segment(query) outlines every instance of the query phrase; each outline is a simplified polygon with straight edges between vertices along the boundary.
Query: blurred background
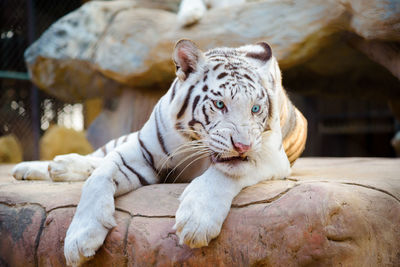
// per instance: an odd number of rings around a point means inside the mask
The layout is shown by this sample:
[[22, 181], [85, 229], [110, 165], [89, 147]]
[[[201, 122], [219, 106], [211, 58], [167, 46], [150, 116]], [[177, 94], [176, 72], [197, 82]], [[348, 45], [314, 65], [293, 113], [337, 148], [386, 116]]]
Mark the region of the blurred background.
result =
[[[383, 35], [381, 29], [374, 29], [376, 36], [357, 27], [373, 27], [360, 22], [351, 24], [359, 10], [344, 10], [332, 15], [331, 21], [326, 14], [315, 15], [318, 19], [306, 21], [307, 13], [303, 14], [297, 10], [308, 10], [319, 1], [299, 1], [294, 7], [282, 1], [249, 1], [243, 6], [208, 10], [204, 18], [190, 26], [180, 26], [176, 19], [180, 1], [121, 1], [109, 1], [79, 9], [87, 1], [17, 0], [0, 0], [0, 162], [17, 162], [23, 160], [50, 159], [57, 154], [76, 152], [84, 154], [99, 147], [108, 140], [139, 129], [146, 120], [158, 98], [166, 92], [173, 78], [174, 70], [170, 56], [175, 41], [183, 37], [191, 37], [204, 51], [217, 45], [234, 46], [264, 40], [270, 43], [282, 67], [284, 86], [293, 101], [309, 122], [307, 147], [302, 156], [353, 157], [396, 157], [396, 148], [400, 151], [400, 136], [394, 137], [400, 129], [396, 116], [400, 116], [400, 87], [399, 78], [400, 66], [400, 35], [398, 31], [400, 13], [400, 3], [386, 9], [389, 22], [380, 22], [388, 28]], [[262, 21], [264, 14], [276, 14], [282, 21], [282, 14], [296, 14], [296, 20], [273, 26], [282, 28], [298, 25], [293, 30], [297, 35], [279, 36], [281, 31], [266, 31], [272, 26]], [[365, 1], [365, 12], [369, 11], [377, 1]], [[301, 24], [314, 30], [302, 33]], [[224, 14], [225, 21], [220, 22], [220, 14]], [[43, 151], [44, 146], [51, 147], [51, 151]], [[249, 29], [266, 28], [257, 32]], [[240, 31], [246, 33], [239, 39]], [[389, 31], [397, 28], [397, 34]], [[212, 31], [208, 37], [203, 33]], [[267, 6], [260, 2], [271, 2]], [[321, 6], [318, 12], [325, 12]]]

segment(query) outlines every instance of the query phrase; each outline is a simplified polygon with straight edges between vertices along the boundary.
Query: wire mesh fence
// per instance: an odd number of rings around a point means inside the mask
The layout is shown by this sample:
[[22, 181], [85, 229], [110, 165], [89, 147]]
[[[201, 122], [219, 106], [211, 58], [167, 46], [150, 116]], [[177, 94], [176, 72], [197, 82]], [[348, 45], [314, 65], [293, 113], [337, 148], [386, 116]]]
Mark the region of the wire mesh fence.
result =
[[43, 131], [48, 128], [51, 123], [56, 123], [63, 120], [68, 121], [69, 114], [74, 114], [69, 110], [71, 105], [59, 101], [39, 91], [29, 80], [24, 60], [24, 50], [41, 35], [51, 24], [64, 15], [79, 7], [83, 1], [73, 0], [63, 1], [41, 0], [0, 0], [0, 106], [0, 136], [11, 134], [15, 135], [21, 143], [24, 151], [24, 160], [38, 159], [38, 140]]

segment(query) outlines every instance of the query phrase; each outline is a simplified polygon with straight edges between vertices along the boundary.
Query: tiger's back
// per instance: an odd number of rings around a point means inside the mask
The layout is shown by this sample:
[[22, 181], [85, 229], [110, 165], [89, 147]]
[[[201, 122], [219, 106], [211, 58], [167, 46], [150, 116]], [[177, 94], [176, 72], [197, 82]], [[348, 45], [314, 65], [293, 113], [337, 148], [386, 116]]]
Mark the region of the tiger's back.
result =
[[282, 91], [280, 98], [280, 124], [281, 126], [283, 147], [291, 165], [300, 157], [305, 148], [307, 136], [307, 121], [303, 115], [294, 105], [287, 96], [286, 92]]

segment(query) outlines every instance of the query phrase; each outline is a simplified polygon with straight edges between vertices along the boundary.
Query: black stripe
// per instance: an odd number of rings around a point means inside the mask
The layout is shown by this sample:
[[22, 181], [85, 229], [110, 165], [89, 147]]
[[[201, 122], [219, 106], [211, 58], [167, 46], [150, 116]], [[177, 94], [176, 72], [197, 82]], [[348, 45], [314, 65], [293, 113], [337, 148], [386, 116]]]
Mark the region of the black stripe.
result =
[[253, 79], [248, 75], [247, 74], [243, 74], [245, 75], [243, 76], [249, 80], [254, 83]]
[[194, 85], [192, 85], [188, 90], [188, 92], [185, 99], [183, 104], [180, 110], [177, 115], [177, 119], [179, 119], [184, 113], [188, 105], [189, 100], [192, 92], [194, 88]]
[[217, 133], [214, 134], [218, 136], [220, 137], [224, 140], [227, 140], [227, 138], [217, 132]]
[[203, 85], [205, 86], [201, 89], [205, 92], [207, 92], [208, 88], [208, 86], [207, 85]]
[[206, 113], [205, 109], [205, 105], [203, 105], [202, 110], [203, 113], [205, 118], [206, 125], [209, 125], [210, 123], [208, 115]]
[[176, 91], [175, 93], [176, 89], [177, 81], [177, 79], [176, 79], [173, 86], [172, 91], [170, 102], [172, 102], [173, 98], [174, 99]]
[[159, 116], [158, 116], [161, 123], [161, 126], [165, 129], [166, 127], [164, 122], [163, 117], [161, 113], [161, 109], [160, 106], [161, 105], [157, 106], [157, 109]]
[[210, 92], [216, 96], [221, 96], [223, 95], [219, 92], [215, 92], [214, 90], [210, 90], [212, 91]]
[[[152, 155], [146, 147], [140, 137], [140, 132], [139, 130], [138, 136], [138, 140], [141, 147], [141, 150], [143, 158], [145, 159], [147, 163], [151, 166], [154, 171], [156, 171], [156, 168], [154, 166], [154, 159]], [[142, 151], [145, 151], [147, 155], [147, 158], [144, 152]]]
[[264, 89], [265, 91], [264, 87], [261, 91], [261, 98], [264, 98], [265, 96], [265, 94]]
[[175, 125], [175, 128], [179, 133], [180, 134], [184, 137], [187, 138], [191, 138], [189, 134], [185, 132], [181, 131], [185, 129], [184, 128], [181, 122], [177, 122]]
[[268, 94], [268, 90], [266, 90], [268, 102], [268, 117], [271, 117], [272, 115], [272, 100], [269, 93]]
[[124, 166], [137, 176], [139, 180], [142, 185], [149, 185], [149, 184], [146, 180], [146, 179], [130, 166], [128, 165], [127, 164], [122, 155], [118, 150], [117, 152], [119, 155], [121, 159]]
[[192, 127], [197, 123], [201, 124], [201, 125], [203, 124], [199, 121], [195, 119], [192, 119], [192, 120], [188, 122], [188, 124], [191, 128]]
[[268, 113], [267, 116], [264, 117], [262, 121], [263, 125], [268, 117]]
[[224, 72], [220, 74], [217, 76], [217, 79], [221, 79], [228, 75], [228, 73]]
[[192, 107], [192, 114], [193, 114], [198, 103], [200, 98], [200, 95], [197, 95], [194, 99]]
[[226, 62], [226, 59], [220, 58], [209, 58], [210, 61], [217, 62]]
[[155, 118], [156, 130], [159, 143], [163, 151], [166, 155], [170, 155], [169, 154], [166, 149], [164, 141], [159, 128], [159, 123], [157, 117], [157, 112], [154, 114]]
[[224, 63], [219, 63], [213, 67], [213, 69], [214, 71]]
[[204, 82], [207, 80], [208, 76], [206, 74], [203, 79], [203, 83]]
[[211, 137], [211, 140], [215, 142], [216, 143], [220, 144], [224, 147], [230, 148], [229, 147], [228, 145], [224, 143], [219, 140], [215, 139]]
[[[203, 123], [195, 119], [191, 119], [193, 120], [189, 121], [188, 126], [189, 124], [190, 129], [194, 131], [195, 130], [193, 126], [196, 124], [200, 124], [206, 132], [207, 132], [204, 125], [203, 124]], [[197, 133], [193, 133], [199, 138], [200, 138]]]
[[177, 129], [179, 131], [184, 129], [183, 126], [181, 122], [177, 122], [175, 125], [175, 129]]
[[218, 122], [217, 122], [212, 126], [211, 126], [209, 130], [211, 130], [215, 128], [220, 122], [219, 120]]
[[[129, 178], [127, 174], [122, 170], [118, 163], [114, 162], [118, 168], [118, 169], [124, 176], [128, 181], [129, 183], [133, 183], [132, 182]], [[116, 183], [117, 187], [119, 183], [115, 180], [113, 181]]]

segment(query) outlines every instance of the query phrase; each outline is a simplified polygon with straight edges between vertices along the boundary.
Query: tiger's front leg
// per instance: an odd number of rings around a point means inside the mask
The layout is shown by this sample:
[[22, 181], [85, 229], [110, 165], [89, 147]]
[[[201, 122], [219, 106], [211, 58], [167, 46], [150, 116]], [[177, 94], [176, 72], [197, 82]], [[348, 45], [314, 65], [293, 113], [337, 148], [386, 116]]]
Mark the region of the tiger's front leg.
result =
[[192, 181], [186, 188], [180, 197], [181, 203], [176, 214], [176, 221], [174, 228], [180, 240], [180, 244], [184, 243], [193, 248], [207, 246], [210, 241], [219, 235], [223, 223], [229, 212], [233, 198], [236, 196], [245, 185], [243, 181], [227, 176], [211, 166], [206, 172]]
[[80, 201], [73, 219], [67, 231], [64, 246], [64, 253], [68, 265], [78, 266], [93, 256], [98, 248], [102, 245], [109, 230], [116, 225], [114, 217], [114, 197], [136, 189], [141, 186], [157, 182], [156, 175], [151, 167], [146, 164], [141, 154], [137, 138], [133, 138], [132, 142], [126, 143], [118, 147], [104, 158], [102, 165], [95, 169], [84, 185]]
[[230, 176], [216, 168], [216, 165], [211, 165], [203, 174], [192, 181], [185, 189], [180, 198], [181, 203], [176, 214], [176, 221], [174, 228], [180, 240], [180, 244], [184, 243], [193, 248], [203, 247], [208, 245], [210, 241], [219, 235], [223, 223], [229, 212], [233, 198], [245, 187], [253, 185], [263, 180], [278, 179], [282, 179], [286, 177], [290, 174], [290, 164], [283, 148], [280, 144], [281, 136], [279, 132], [270, 131], [263, 134], [262, 149], [259, 153], [259, 159], [258, 163], [248, 169], [245, 175], [237, 177]]

